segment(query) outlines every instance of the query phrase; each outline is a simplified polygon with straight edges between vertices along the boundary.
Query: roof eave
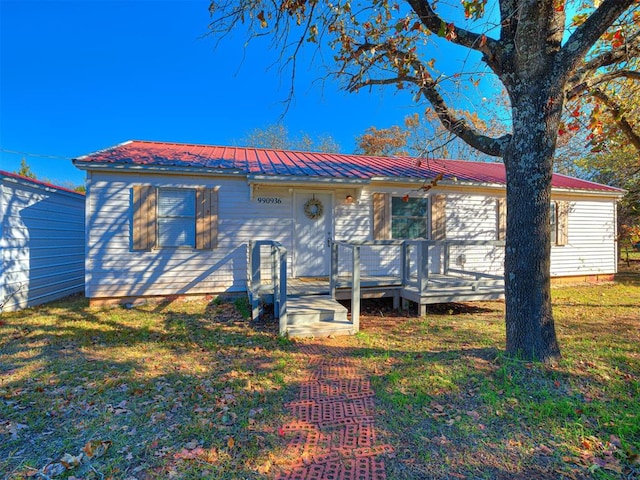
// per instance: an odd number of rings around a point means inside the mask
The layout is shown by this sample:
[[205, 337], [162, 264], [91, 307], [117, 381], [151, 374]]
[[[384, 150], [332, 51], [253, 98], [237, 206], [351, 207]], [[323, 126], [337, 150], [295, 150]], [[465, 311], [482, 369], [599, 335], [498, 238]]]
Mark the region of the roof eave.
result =
[[623, 197], [626, 193], [626, 191], [621, 189], [613, 189], [608, 190], [602, 189], [601, 190], [595, 189], [580, 189], [572, 188], [552, 187], [552, 193], [557, 194], [578, 195], [582, 196], [605, 197], [613, 197], [618, 199]]
[[[468, 186], [497, 189], [504, 189], [506, 185], [498, 183], [483, 182], [467, 180], [445, 178], [436, 182], [438, 186]], [[372, 177], [372, 182], [381, 183], [393, 183], [416, 184], [422, 185], [426, 183], [430, 183], [433, 179], [430, 177], [419, 178], [411, 177]]]
[[35, 188], [44, 191], [75, 197], [85, 197], [85, 194], [81, 192], [77, 192], [68, 188], [40, 181], [34, 179], [22, 178], [16, 175], [8, 175], [0, 174], [0, 181], [3, 182], [5, 181], [12, 184], [24, 186], [31, 188]]
[[308, 176], [308, 177], [289, 175], [276, 175], [254, 174], [248, 174], [247, 179], [249, 184], [261, 184], [284, 185], [290, 186], [301, 185], [307, 186], [314, 185], [326, 186], [327, 185], [365, 185], [370, 184], [370, 180], [365, 178], [344, 178], [328, 177]]
[[246, 173], [240, 169], [232, 169], [210, 168], [198, 166], [171, 166], [151, 165], [125, 164], [109, 162], [85, 162], [80, 159], [73, 159], [73, 163], [78, 169], [88, 171], [122, 171], [136, 173], [144, 172], [149, 173], [177, 174], [186, 175], [191, 175], [195, 174], [200, 175], [232, 176], [237, 177], [246, 177]]

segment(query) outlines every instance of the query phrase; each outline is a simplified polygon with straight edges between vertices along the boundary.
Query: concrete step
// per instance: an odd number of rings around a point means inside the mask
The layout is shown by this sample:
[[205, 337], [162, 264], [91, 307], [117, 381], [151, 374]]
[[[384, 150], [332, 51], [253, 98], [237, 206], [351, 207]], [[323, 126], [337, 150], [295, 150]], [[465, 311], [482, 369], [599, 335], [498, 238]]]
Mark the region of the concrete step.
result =
[[327, 295], [306, 295], [306, 296], [287, 297], [287, 324], [291, 326], [301, 326], [315, 324], [324, 324], [338, 322], [347, 322], [347, 309], [338, 302]]

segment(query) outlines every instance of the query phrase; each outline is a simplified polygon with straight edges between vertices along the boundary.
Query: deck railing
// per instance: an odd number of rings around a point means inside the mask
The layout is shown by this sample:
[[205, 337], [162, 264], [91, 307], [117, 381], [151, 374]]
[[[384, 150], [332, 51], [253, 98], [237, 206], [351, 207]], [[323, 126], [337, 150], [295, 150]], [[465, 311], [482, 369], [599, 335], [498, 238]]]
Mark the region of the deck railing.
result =
[[[461, 268], [453, 268], [451, 259], [452, 250], [458, 247], [468, 249], [472, 247], [504, 247], [505, 241], [489, 240], [445, 240], [441, 241], [425, 240], [374, 240], [372, 241], [345, 241], [333, 242], [331, 246], [331, 259], [330, 292], [332, 298], [336, 298], [336, 289], [346, 281], [351, 290], [351, 320], [357, 332], [359, 328], [363, 249], [385, 249], [388, 257], [394, 257], [399, 261], [388, 270], [398, 281], [400, 288], [413, 287], [422, 295], [427, 292], [430, 276], [437, 274], [449, 276], [456, 275], [465, 278], [474, 277], [477, 289], [482, 279], [493, 280], [502, 279], [501, 275], [464, 269], [467, 255], [460, 253], [452, 262]], [[340, 259], [340, 251], [350, 252], [351, 258], [346, 261]], [[340, 267], [350, 269], [350, 275], [341, 275]], [[398, 250], [394, 253], [389, 253], [389, 250]]]
[[[347, 287], [351, 289], [351, 322], [355, 331], [359, 330], [360, 305], [363, 277], [370, 283], [370, 277], [384, 278], [384, 286], [399, 289], [413, 289], [421, 296], [428, 293], [430, 278], [439, 276], [459, 277], [459, 284], [471, 286], [474, 291], [503, 278], [495, 272], [499, 266], [493, 265], [494, 273], [474, 270], [473, 265], [486, 267], [488, 258], [501, 265], [501, 260], [495, 260], [495, 248], [505, 246], [504, 241], [486, 240], [447, 240], [441, 241], [419, 240], [377, 240], [373, 241], [340, 241], [331, 243], [330, 295], [335, 299], [337, 288]], [[287, 251], [279, 242], [267, 240], [249, 242], [249, 256], [248, 289], [254, 321], [260, 315], [262, 294], [273, 295], [274, 315], [279, 321], [279, 333], [284, 334], [287, 328]], [[263, 269], [270, 273], [270, 278], [262, 278]], [[477, 246], [481, 251], [472, 249]], [[472, 265], [471, 269], [464, 266]]]
[[261, 292], [264, 286], [261, 276], [263, 261], [263, 246], [268, 252], [268, 262], [271, 272], [271, 284], [273, 291], [274, 317], [279, 320], [279, 332], [282, 336], [286, 331], [287, 319], [287, 265], [286, 261], [287, 251], [279, 242], [269, 240], [249, 241], [249, 264], [250, 266], [248, 282], [249, 286], [249, 295], [252, 311], [252, 317], [255, 321], [260, 315]]

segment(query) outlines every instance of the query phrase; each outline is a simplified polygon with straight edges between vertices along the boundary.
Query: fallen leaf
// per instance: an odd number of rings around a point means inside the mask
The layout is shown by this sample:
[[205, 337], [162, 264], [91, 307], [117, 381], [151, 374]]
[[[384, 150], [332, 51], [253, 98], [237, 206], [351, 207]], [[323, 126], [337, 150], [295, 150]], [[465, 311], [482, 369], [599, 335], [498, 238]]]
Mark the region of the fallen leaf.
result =
[[268, 459], [264, 464], [260, 465], [256, 469], [258, 473], [265, 475], [269, 473], [271, 469], [272, 465], [272, 462]]
[[235, 441], [233, 437], [229, 437], [227, 441], [227, 445], [229, 449], [232, 449], [234, 447], [235, 443]]
[[473, 411], [467, 411], [466, 413], [472, 418], [477, 421], [478, 420], [479, 420], [481, 416], [480, 415], [478, 412], [471, 410]]
[[48, 477], [54, 477], [63, 474], [66, 470], [65, 466], [59, 462], [51, 462], [43, 467], [41, 473]]
[[610, 440], [609, 440], [611, 444], [619, 448], [621, 448], [622, 447], [620, 439], [616, 436], [612, 434], [610, 436]]
[[98, 458], [104, 455], [111, 445], [112, 441], [90, 440], [85, 445], [82, 450], [88, 458]]
[[78, 454], [80, 455], [75, 456], [65, 453], [59, 461], [64, 465], [66, 469], [71, 469], [76, 467], [82, 463], [83, 453]]
[[218, 453], [216, 449], [214, 448], [210, 448], [204, 453], [206, 454], [202, 456], [203, 460], [207, 462], [212, 464], [217, 463], [218, 459]]
[[544, 455], [551, 455], [554, 451], [550, 448], [543, 444], [541, 444], [538, 448], [539, 452]]
[[28, 429], [28, 425], [19, 423], [10, 423], [9, 426], [8, 430], [11, 435], [12, 439], [14, 439], [14, 440], [18, 438], [19, 431], [24, 429]]
[[191, 441], [186, 443], [184, 447], [189, 450], [192, 450], [196, 448], [199, 444], [200, 443], [196, 440], [191, 440]]

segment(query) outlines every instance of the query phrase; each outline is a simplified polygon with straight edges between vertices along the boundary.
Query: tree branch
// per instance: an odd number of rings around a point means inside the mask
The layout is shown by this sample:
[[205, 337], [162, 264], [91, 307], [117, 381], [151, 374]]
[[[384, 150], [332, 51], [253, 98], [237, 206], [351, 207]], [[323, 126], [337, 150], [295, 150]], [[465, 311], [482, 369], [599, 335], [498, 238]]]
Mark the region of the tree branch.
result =
[[[455, 27], [455, 35], [448, 39], [450, 42], [484, 53], [485, 61], [493, 68], [499, 66], [495, 61], [499, 47], [498, 41], [484, 34], [478, 34], [462, 28]], [[443, 25], [448, 25], [452, 22], [447, 22], [434, 12], [428, 0], [407, 0], [408, 3], [419, 18], [423, 25], [434, 34], [438, 35], [441, 30]]]
[[[408, 82], [418, 87], [418, 92], [424, 96], [432, 105], [440, 121], [445, 128], [471, 146], [484, 153], [491, 156], [502, 156], [507, 145], [511, 139], [511, 135], [504, 135], [498, 138], [494, 138], [484, 135], [468, 124], [466, 120], [458, 117], [454, 111], [448, 107], [444, 99], [438, 90], [437, 82], [433, 80], [426, 67], [413, 54], [396, 50], [390, 53], [403, 64], [411, 66], [417, 75], [399, 74], [394, 77], [376, 79], [364, 78], [365, 71], [361, 71], [348, 82], [347, 90], [351, 92], [367, 86], [396, 84]], [[363, 44], [355, 52], [370, 50], [375, 47], [378, 52], [382, 51], [383, 45], [377, 45]]]
[[596, 88], [591, 91], [591, 95], [599, 99], [608, 107], [612, 114], [614, 119], [623, 133], [640, 153], [640, 137], [634, 130], [624, 115], [621, 106], [604, 92], [597, 88]]
[[626, 78], [640, 81], [640, 72], [637, 71], [624, 69], [615, 71], [589, 78], [582, 82], [575, 85], [571, 84], [566, 94], [566, 100], [572, 100], [576, 98], [581, 94], [590, 90], [593, 88], [602, 84], [618, 78]]
[[586, 62], [579, 68], [575, 72], [569, 80], [569, 84], [576, 85], [588, 76], [593, 75], [598, 69], [611, 66], [620, 63], [625, 62], [632, 58], [640, 56], [640, 44], [636, 35], [630, 40], [636, 43], [628, 43], [616, 49], [607, 51], [593, 58]]
[[595, 43], [624, 11], [636, 1], [634, 0], [603, 0], [599, 7], [587, 18], [585, 22], [576, 29], [562, 48], [558, 56], [556, 73], [564, 76], [573, 71]]

